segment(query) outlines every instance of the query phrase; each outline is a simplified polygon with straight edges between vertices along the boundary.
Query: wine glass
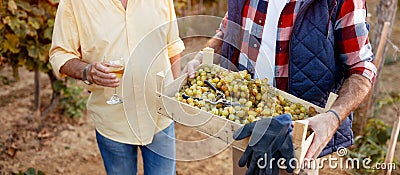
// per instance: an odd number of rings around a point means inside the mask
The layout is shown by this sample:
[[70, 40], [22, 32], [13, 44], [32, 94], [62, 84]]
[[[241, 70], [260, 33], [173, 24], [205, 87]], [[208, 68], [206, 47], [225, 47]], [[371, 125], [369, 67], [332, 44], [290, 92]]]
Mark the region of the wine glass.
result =
[[[124, 71], [125, 64], [123, 58], [108, 57], [104, 57], [103, 64], [108, 67], [111, 73], [115, 73], [116, 77], [119, 79], [121, 79], [123, 75]], [[118, 96], [116, 89], [116, 86], [114, 89], [114, 94], [105, 102], [108, 104], [112, 105], [119, 104], [123, 103], [123, 102], [122, 98]]]

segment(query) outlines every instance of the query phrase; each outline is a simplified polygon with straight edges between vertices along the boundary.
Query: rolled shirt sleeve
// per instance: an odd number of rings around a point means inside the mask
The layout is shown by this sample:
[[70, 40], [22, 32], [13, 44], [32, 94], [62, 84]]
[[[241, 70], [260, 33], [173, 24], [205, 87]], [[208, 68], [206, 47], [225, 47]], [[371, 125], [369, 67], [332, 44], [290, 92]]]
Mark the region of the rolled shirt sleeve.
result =
[[170, 18], [170, 28], [168, 34], [167, 43], [168, 41], [168, 57], [170, 58], [177, 55], [181, 53], [185, 48], [183, 41], [180, 39], [179, 34], [178, 22], [176, 16], [174, 7], [173, 2], [173, 0], [169, 0]]
[[372, 50], [371, 45], [368, 38], [369, 28], [368, 24], [365, 19], [366, 19], [366, 12], [365, 1], [355, 0], [349, 0], [344, 2], [337, 17], [336, 23], [334, 27], [335, 32], [335, 36], [339, 42], [336, 42], [339, 51], [340, 59], [344, 66], [347, 71], [348, 75], [355, 74], [360, 74], [369, 79], [372, 84], [375, 82], [377, 70], [373, 62], [374, 58]]
[[81, 57], [79, 50], [80, 43], [79, 42], [79, 38], [78, 31], [75, 18], [72, 9], [71, 2], [68, 0], [61, 0], [58, 7], [57, 14], [55, 19], [55, 23], [53, 31], [52, 44], [49, 52], [50, 58], [49, 60], [52, 66], [54, 72], [57, 77], [61, 78], [67, 76], [59, 72], [61, 68], [67, 61], [72, 59]]

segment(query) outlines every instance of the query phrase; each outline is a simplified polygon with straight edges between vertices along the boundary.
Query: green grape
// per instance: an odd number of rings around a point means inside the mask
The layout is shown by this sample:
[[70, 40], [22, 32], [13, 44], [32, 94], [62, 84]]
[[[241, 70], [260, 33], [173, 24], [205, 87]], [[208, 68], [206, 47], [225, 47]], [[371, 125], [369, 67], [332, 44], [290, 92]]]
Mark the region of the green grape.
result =
[[262, 101], [257, 104], [257, 108], [264, 108], [265, 105], [263, 101]]
[[208, 79], [207, 78], [206, 76], [201, 76], [201, 79], [199, 79], [203, 82]]
[[193, 103], [194, 101], [194, 99], [193, 98], [189, 98], [185, 101], [187, 101], [187, 103]]
[[306, 112], [306, 108], [303, 106], [301, 106], [300, 110], [303, 114], [304, 113]]
[[284, 108], [280, 105], [278, 103], [275, 107], [275, 110], [278, 111], [282, 111], [283, 109]]
[[202, 81], [197, 81], [197, 85], [199, 86], [203, 86], [204, 84], [204, 82]]
[[241, 118], [245, 117], [246, 113], [243, 111], [236, 111], [236, 117], [237, 115], [240, 119]]
[[296, 109], [295, 112], [296, 114], [300, 114], [301, 113], [300, 109]]
[[175, 98], [179, 101], [182, 101], [184, 99], [181, 97]]
[[219, 110], [217, 108], [213, 108], [211, 112], [213, 115], [219, 115]]
[[218, 83], [220, 79], [217, 77], [215, 77], [212, 81], [212, 82], [217, 83]]
[[278, 96], [279, 101], [284, 101], [285, 99], [283, 96], [279, 95]]
[[242, 85], [241, 87], [240, 85], [240, 90], [243, 91], [247, 91], [248, 89], [248, 87], [244, 85]]
[[240, 98], [248, 98], [248, 91], [247, 93], [243, 91], [242, 91], [240, 96], [242, 97]]
[[246, 104], [247, 100], [244, 98], [240, 98], [239, 101], [239, 103], [243, 105]]
[[235, 113], [235, 109], [231, 106], [229, 107], [224, 108], [230, 113], [228, 114], [234, 114]]
[[255, 121], [255, 116], [251, 115], [249, 115], [247, 119], [250, 123], [254, 121]]
[[258, 94], [258, 90], [255, 88], [251, 90], [252, 95], [256, 96]]
[[271, 114], [271, 110], [269, 109], [264, 109], [261, 113], [262, 116], [270, 116]]
[[260, 101], [262, 98], [262, 96], [259, 92], [256, 96], [256, 100]]
[[237, 84], [233, 86], [233, 92], [237, 93], [239, 90], [239, 84], [238, 86]]
[[224, 92], [228, 90], [228, 87], [226, 85], [222, 85], [220, 89]]
[[222, 83], [220, 80], [216, 85], [217, 88], [221, 88], [223, 84]]
[[197, 106], [202, 107], [206, 106], [205, 105], [205, 101], [198, 101], [197, 104]]
[[286, 100], [282, 100], [284, 101], [280, 101], [280, 103], [282, 106], [286, 106]]
[[242, 106], [242, 110], [245, 112], [247, 112], [251, 109], [250, 108], [245, 106], [243, 108]]
[[267, 93], [265, 93], [263, 94], [261, 99], [264, 101], [267, 101], [268, 99], [269, 98]]
[[176, 98], [181, 97], [181, 95], [178, 91], [176, 94], [175, 92], [175, 96]]
[[221, 115], [225, 117], [229, 115], [229, 112], [226, 110], [222, 110], [221, 113]]
[[250, 111], [252, 110], [248, 111], [248, 115], [250, 116], [254, 116], [254, 117], [258, 115], [258, 113], [254, 111]]
[[214, 99], [215, 98], [215, 94], [211, 93], [207, 95], [208, 99]]
[[299, 116], [300, 121], [301, 120], [305, 119], [305, 114], [304, 113], [300, 113]]
[[251, 101], [247, 101], [245, 105], [246, 107], [250, 108], [251, 107], [253, 103]]
[[255, 113], [256, 112], [260, 114], [263, 110], [263, 108], [262, 107], [258, 107], [255, 109]]
[[230, 114], [229, 116], [229, 120], [233, 121], [236, 120], [236, 116], [234, 114]]
[[[241, 109], [241, 107], [239, 106], [234, 106], [235, 111], [240, 111]], [[238, 100], [233, 100], [236, 101]]]

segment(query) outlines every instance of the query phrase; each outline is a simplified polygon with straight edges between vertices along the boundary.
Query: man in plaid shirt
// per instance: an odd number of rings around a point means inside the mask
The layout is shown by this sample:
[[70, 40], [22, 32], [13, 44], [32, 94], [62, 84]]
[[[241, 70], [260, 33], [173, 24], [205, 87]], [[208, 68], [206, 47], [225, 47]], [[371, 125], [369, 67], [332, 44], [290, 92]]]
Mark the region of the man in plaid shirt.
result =
[[[230, 69], [246, 70], [255, 77], [268, 78], [270, 84], [278, 88], [317, 105], [324, 107], [330, 92], [338, 93], [339, 97], [328, 112], [309, 118], [309, 126], [316, 134], [311, 146], [306, 154], [306, 158], [317, 158], [331, 153], [342, 147], [347, 147], [353, 144], [353, 134], [351, 130], [352, 112], [361, 102], [367, 94], [375, 80], [376, 74], [376, 68], [373, 63], [373, 54], [368, 38], [369, 27], [366, 21], [366, 11], [365, 0], [238, 0], [234, 1], [228, 0], [228, 11], [221, 24], [214, 38], [207, 43], [207, 47], [212, 47], [223, 57], [220, 61], [221, 66]], [[194, 70], [202, 61], [202, 57], [197, 57], [188, 63], [187, 68], [190, 77], [194, 77]], [[247, 173], [252, 174], [258, 170], [249, 169]]]

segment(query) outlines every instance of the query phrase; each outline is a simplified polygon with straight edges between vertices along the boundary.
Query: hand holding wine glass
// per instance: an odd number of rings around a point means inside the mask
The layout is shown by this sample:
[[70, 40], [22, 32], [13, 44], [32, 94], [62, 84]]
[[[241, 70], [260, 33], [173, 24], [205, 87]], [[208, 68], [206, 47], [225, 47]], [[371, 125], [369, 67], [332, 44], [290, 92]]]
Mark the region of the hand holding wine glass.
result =
[[[125, 63], [124, 62], [123, 58], [107, 57], [105, 57], [103, 63], [109, 70], [110, 73], [114, 73], [117, 79], [121, 79], [124, 72]], [[105, 102], [108, 104], [119, 104], [123, 103], [123, 102], [122, 98], [118, 96], [116, 89], [117, 88], [115, 85], [114, 89], [114, 93], [110, 98], [110, 99]]]

